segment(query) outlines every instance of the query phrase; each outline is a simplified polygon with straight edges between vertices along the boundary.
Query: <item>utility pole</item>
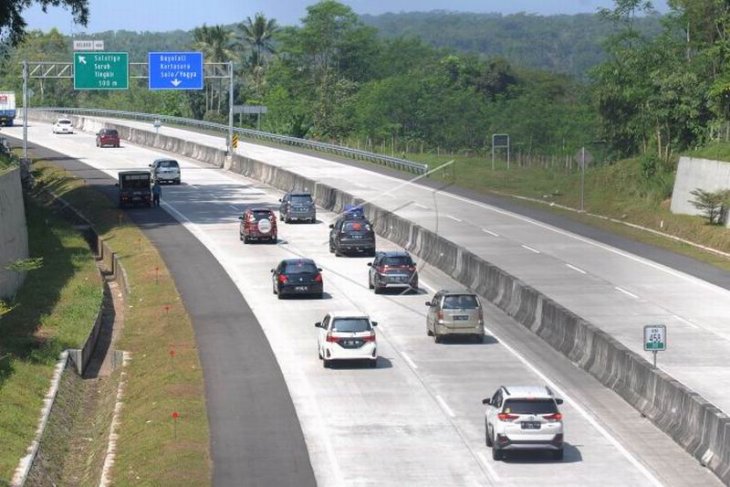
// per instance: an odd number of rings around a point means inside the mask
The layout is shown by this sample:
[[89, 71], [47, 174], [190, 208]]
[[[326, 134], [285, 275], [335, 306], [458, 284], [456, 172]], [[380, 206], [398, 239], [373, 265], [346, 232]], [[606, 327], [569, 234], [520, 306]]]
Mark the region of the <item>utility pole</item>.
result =
[[28, 91], [28, 64], [27, 60], [23, 60], [23, 109], [24, 114], [23, 119], [23, 157], [27, 162], [28, 156], [28, 138], [27, 134], [28, 124], [28, 106], [29, 102]]
[[229, 126], [228, 130], [227, 151], [228, 155], [233, 155], [232, 139], [233, 135], [233, 115], [234, 95], [233, 91], [234, 87], [233, 75], [234, 76], [233, 66], [233, 62], [231, 60], [228, 64], [229, 78]]
[[581, 173], [580, 196], [580, 211], [583, 212], [584, 210], [584, 193], [585, 171], [585, 147], [582, 147], [581, 152]]

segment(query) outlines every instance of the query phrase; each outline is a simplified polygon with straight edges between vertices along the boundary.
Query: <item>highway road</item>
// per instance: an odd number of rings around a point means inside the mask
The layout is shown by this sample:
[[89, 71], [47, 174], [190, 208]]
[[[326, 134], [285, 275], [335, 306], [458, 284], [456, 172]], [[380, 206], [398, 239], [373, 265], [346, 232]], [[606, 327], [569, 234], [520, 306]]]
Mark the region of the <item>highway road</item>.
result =
[[[335, 215], [320, 210], [318, 224], [281, 225], [279, 245], [244, 245], [237, 239], [238, 216], [247, 205], [275, 205], [281, 193], [251, 180], [180, 157], [184, 185], [163, 188], [163, 209], [181, 225], [150, 225], [146, 227], [169, 264], [183, 248], [186, 261], [195, 269], [224, 270], [230, 279], [188, 279], [176, 265], [170, 266], [176, 281], [188, 288], [182, 292], [200, 340], [206, 341], [206, 324], [195, 308], [208, 297], [235, 290], [246, 300], [267, 340], [285, 380], [299, 421], [318, 485], [717, 485], [717, 479], [626, 403], [493, 306], [487, 305], [488, 338], [481, 344], [455, 342], [438, 345], [425, 335], [425, 304], [435, 288], [458, 287], [448, 276], [427, 265], [420, 265], [422, 292], [416, 295], [375, 295], [367, 289], [367, 258], [336, 258], [327, 250], [327, 224]], [[541, 455], [520, 455], [503, 462], [493, 462], [484, 443], [482, 398], [489, 396], [501, 384], [545, 384], [549, 384], [565, 398], [566, 454], [562, 463]], [[449, 207], [449, 201], [438, 195], [440, 230], [468, 240], [473, 245], [503, 246], [502, 257], [524, 267], [545, 267], [539, 276], [559, 286], [560, 279], [586, 279], [595, 286], [608, 286], [592, 273], [611, 264], [584, 262], [585, 275], [568, 267], [552, 254], [568, 250], [548, 238], [554, 231], [535, 227], [540, 239], [496, 211], [487, 229], [500, 235], [496, 237], [481, 231], [486, 221], [475, 221]], [[324, 369], [316, 355], [314, 325], [327, 311], [352, 307], [368, 313], [378, 322], [380, 358], [377, 369], [349, 366]], [[245, 341], [256, 332], [243, 312], [239, 329], [234, 315], [225, 323], [231, 334], [207, 343], [223, 348], [212, 350], [199, 343], [206, 379], [217, 383], [207, 388], [213, 445], [232, 420], [245, 423], [251, 418], [219, 415], [235, 406], [226, 402], [225, 385], [267, 371], [242, 369], [232, 360], [222, 360], [213, 377], [208, 367], [216, 362], [208, 355], [247, 347]], [[52, 137], [49, 125], [33, 124], [29, 131], [30, 140], [67, 155], [112, 177], [120, 170], [141, 169], [162, 153], [124, 143], [122, 149], [97, 149], [91, 134]], [[281, 259], [296, 256], [313, 257], [324, 270], [325, 300], [279, 300], [272, 294], [269, 270]], [[400, 191], [390, 198], [368, 188], [368, 180], [359, 180], [362, 192], [396, 206], [410, 196]], [[185, 228], [199, 243], [161, 244]], [[136, 218], [167, 218], [160, 210], [129, 210]], [[406, 209], [427, 222], [434, 217], [427, 207]], [[235, 460], [212, 451], [216, 470]], [[393, 244], [379, 239], [379, 248], [394, 248]], [[221, 267], [205, 266], [211, 255]], [[482, 233], [477, 240], [472, 233], [474, 223]], [[215, 485], [237, 485], [224, 478]], [[275, 470], [277, 460], [272, 459], [269, 469]], [[21, 130], [13, 128], [6, 131], [18, 135]], [[333, 177], [346, 181], [341, 173]]]

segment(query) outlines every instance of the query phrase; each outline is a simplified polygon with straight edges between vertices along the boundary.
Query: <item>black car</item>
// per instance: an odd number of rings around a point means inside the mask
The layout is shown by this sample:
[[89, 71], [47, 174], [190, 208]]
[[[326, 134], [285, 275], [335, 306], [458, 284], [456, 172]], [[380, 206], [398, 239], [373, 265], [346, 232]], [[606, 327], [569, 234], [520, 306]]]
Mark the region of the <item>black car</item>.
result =
[[374, 261], [368, 264], [369, 268], [369, 288], [374, 290], [377, 295], [387, 288], [403, 288], [414, 291], [418, 290], [418, 274], [415, 263], [408, 252], [404, 251], [390, 251], [386, 252], [377, 252]]
[[330, 225], [329, 250], [337, 256], [349, 253], [361, 253], [372, 256], [375, 256], [375, 234], [369, 221], [364, 218], [352, 218], [352, 215], [343, 215], [338, 218], [335, 223]]
[[322, 299], [323, 293], [323, 281], [321, 271], [312, 259], [286, 259], [281, 261], [277, 267], [271, 270], [272, 275], [273, 293], [278, 295], [279, 299], [291, 295], [311, 295]]

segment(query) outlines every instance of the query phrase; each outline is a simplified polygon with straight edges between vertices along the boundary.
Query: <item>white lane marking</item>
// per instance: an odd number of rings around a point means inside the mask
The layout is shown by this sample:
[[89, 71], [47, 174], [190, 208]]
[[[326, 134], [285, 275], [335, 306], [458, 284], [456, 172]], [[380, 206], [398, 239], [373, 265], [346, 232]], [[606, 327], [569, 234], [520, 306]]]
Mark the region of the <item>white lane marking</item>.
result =
[[452, 220], [460, 223], [464, 221], [460, 219], [453, 216], [447, 214], [446, 217]]
[[440, 395], [436, 395], [435, 397], [437, 401], [439, 404], [449, 417], [454, 418], [455, 416], [454, 412]]
[[235, 206], [233, 205], [228, 205], [235, 211], [238, 212], [242, 211], [240, 210]]
[[573, 270], [582, 274], [587, 274], [587, 272], [571, 264], [566, 263], [565, 265], [569, 268]]
[[639, 299], [639, 296], [628, 291], [620, 287], [616, 286], [614, 286], [614, 289], [626, 295], [635, 299]]
[[489, 474], [493, 477], [496, 482], [501, 482], [501, 479], [494, 468], [492, 467], [490, 463], [482, 452], [479, 452], [477, 455], [479, 459], [483, 465], [489, 472]]
[[542, 253], [540, 251], [529, 246], [522, 244], [524, 245], [520, 245], [527, 250], [537, 254], [538, 254]]
[[673, 315], [674, 318], [682, 322], [695, 329], [699, 329], [700, 327], [690, 321], [675, 314], [676, 315]]
[[419, 208], [426, 210], [427, 210], [430, 208], [426, 206], [418, 203], [415, 203], [414, 205]]
[[401, 352], [401, 355], [403, 358], [409, 365], [412, 369], [418, 369], [418, 367], [405, 352]]
[[536, 367], [533, 365], [518, 352], [490, 330], [485, 327], [485, 331], [491, 335], [513, 355], [550, 387], [567, 402], [605, 438], [610, 443], [641, 473], [648, 479], [650, 483], [656, 486], [664, 485], [616, 439], [604, 428], [599, 424], [597, 420], [578, 404], [559, 387]]
[[481, 231], [495, 237], [499, 237], [499, 234], [496, 233], [487, 229], [483, 228], [482, 227]]

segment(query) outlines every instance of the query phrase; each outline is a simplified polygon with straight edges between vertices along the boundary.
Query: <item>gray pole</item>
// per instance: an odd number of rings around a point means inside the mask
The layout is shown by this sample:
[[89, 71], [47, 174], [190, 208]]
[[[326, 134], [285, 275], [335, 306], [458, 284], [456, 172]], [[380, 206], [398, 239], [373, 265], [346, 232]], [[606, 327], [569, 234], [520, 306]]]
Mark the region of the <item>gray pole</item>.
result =
[[585, 170], [585, 147], [582, 147], [581, 152], [581, 175], [580, 198], [580, 212], [584, 211], [584, 192]]
[[511, 153], [510, 155], [511, 147], [511, 140], [508, 135], [507, 142], [507, 168], [509, 171], [510, 167], [510, 161]]
[[233, 126], [233, 113], [234, 95], [233, 90], [234, 86], [234, 82], [233, 78], [234, 74], [233, 67], [233, 62], [231, 61], [227, 64], [229, 64], [229, 125], [227, 145], [227, 151], [230, 156], [233, 152], [232, 146]]
[[26, 161], [28, 158], [28, 136], [27, 138], [28, 121], [28, 64], [27, 60], [23, 60], [23, 110], [24, 114], [23, 121], [23, 157]]
[[492, 138], [492, 147], [491, 151], [492, 159], [492, 169], [494, 172], [495, 168], [495, 154], [494, 139], [494, 135]]

